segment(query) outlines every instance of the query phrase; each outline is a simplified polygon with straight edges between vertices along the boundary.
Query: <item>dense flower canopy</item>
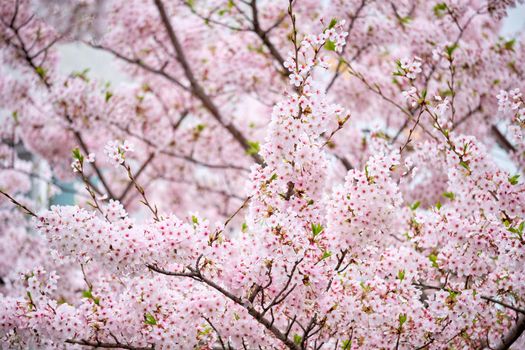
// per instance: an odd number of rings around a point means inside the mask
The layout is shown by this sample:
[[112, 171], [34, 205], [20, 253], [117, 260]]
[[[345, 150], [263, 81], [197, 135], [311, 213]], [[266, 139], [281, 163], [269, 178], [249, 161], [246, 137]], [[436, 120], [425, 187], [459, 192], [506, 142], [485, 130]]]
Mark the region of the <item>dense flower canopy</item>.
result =
[[[0, 2], [0, 347], [7, 349], [72, 349], [95, 348], [150, 349], [522, 349], [525, 343], [525, 186], [520, 176], [525, 164], [525, 37], [500, 37], [501, 22], [516, 0], [327, 0], [71, 0], [63, 3], [50, 0], [9, 0]], [[114, 86], [85, 70], [63, 74], [60, 70], [60, 46], [73, 43], [108, 53], [131, 80]], [[51, 205], [50, 197], [72, 191], [73, 205]]]

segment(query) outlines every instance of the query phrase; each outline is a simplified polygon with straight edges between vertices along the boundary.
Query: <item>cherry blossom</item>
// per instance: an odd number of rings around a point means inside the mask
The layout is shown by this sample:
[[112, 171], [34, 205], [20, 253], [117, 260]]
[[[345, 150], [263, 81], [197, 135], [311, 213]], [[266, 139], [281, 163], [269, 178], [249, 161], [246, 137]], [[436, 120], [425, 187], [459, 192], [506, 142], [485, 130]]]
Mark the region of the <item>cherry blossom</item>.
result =
[[[150, 349], [344, 349], [522, 349], [525, 345], [525, 180], [525, 101], [523, 97], [523, 33], [503, 37], [499, 32], [507, 12], [520, 1], [380, 1], [362, 0], [300, 1], [224, 0], [202, 1], [71, 1], [60, 6], [49, 0], [19, 0], [0, 3], [0, 275], [0, 347], [7, 349], [73, 349], [96, 348]], [[104, 52], [130, 81], [110, 84], [86, 69], [64, 73], [60, 52], [65, 43]]]

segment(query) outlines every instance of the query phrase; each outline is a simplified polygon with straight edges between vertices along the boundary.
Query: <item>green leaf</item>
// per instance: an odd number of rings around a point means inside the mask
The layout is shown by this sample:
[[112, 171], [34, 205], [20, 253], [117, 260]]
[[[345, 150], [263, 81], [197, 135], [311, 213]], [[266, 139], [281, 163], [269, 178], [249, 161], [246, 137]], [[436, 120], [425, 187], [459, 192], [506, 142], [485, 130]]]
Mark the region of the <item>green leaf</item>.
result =
[[295, 344], [300, 345], [302, 341], [302, 337], [300, 335], [296, 334], [295, 333], [293, 340]]
[[335, 42], [334, 42], [330, 40], [329, 40], [325, 43], [324, 47], [326, 50], [331, 51], [335, 51], [336, 47]]
[[415, 211], [418, 207], [419, 209], [420, 203], [421, 205], [420, 201], [416, 201], [415, 203], [410, 206], [411, 210]]
[[152, 314], [148, 313], [147, 312], [144, 316], [144, 323], [148, 324], [149, 325], [156, 325], [157, 323], [156, 319], [155, 318]]
[[439, 201], [438, 201], [435, 206], [436, 206], [437, 210], [440, 210], [442, 206], [441, 202]]
[[82, 296], [85, 298], [90, 299], [97, 305], [99, 305], [100, 302], [100, 298], [96, 297], [94, 297], [91, 290], [90, 289], [82, 292]]
[[244, 233], [248, 230], [248, 226], [247, 223], [243, 222], [241, 227], [241, 231]]
[[366, 285], [365, 282], [361, 281], [360, 284], [360, 285], [364, 292], [368, 292], [371, 291], [372, 288], [371, 287]]
[[375, 182], [374, 177], [372, 176], [370, 176], [368, 168], [368, 164], [367, 164], [364, 169], [365, 171], [365, 175], [367, 179], [369, 184], [374, 184]]
[[405, 16], [407, 17], [403, 17], [399, 19], [400, 23], [403, 24], [407, 24], [411, 22], [412, 20], [413, 19], [409, 16]]
[[88, 71], [91, 69], [87, 68], [81, 71], [74, 71], [72, 72], [72, 76], [76, 78], [79, 78], [87, 82], [89, 81], [88, 77], [87, 76]]
[[279, 176], [275, 173], [274, 172], [268, 181], [269, 182], [271, 182], [277, 179], [278, 177]]
[[433, 254], [430, 254], [428, 258], [432, 262], [432, 266], [435, 268], [439, 268], [439, 266], [437, 262], [437, 255]]
[[198, 133], [202, 132], [205, 128], [205, 125], [203, 124], [197, 124], [195, 128], [195, 129]]
[[234, 5], [233, 0], [228, 0], [227, 7], [228, 9], [232, 9]]
[[47, 73], [45, 69], [43, 67], [39, 66], [35, 67], [35, 69], [36, 73], [41, 77], [39, 78], [45, 79], [46, 77], [46, 73]]
[[404, 269], [399, 271], [397, 276], [400, 281], [403, 281], [405, 277], [405, 271]]
[[454, 200], [455, 198], [455, 194], [452, 192], [445, 192], [444, 191], [443, 196], [451, 200]]
[[114, 94], [110, 91], [106, 91], [105, 94], [105, 102], [108, 102], [111, 98], [113, 95]]
[[330, 29], [334, 28], [337, 23], [337, 21], [334, 17], [330, 22], [328, 28], [329, 29]]
[[78, 159], [82, 156], [81, 155], [79, 148], [75, 148], [72, 151], [73, 157], [74, 159]]
[[400, 314], [399, 317], [399, 322], [401, 328], [403, 325], [407, 320], [407, 315], [405, 314]]
[[451, 299], [455, 301], [456, 300], [458, 295], [460, 295], [460, 292], [452, 291], [453, 290], [448, 290], [449, 296]]
[[204, 336], [209, 334], [214, 330], [210, 327], [208, 326], [207, 325], [204, 329], [198, 332], [199, 335]]
[[457, 43], [449, 46], [447, 46], [445, 48], [445, 50], [448, 56], [448, 57], [452, 57], [453, 52], [460, 46]]
[[459, 165], [466, 169], [469, 173], [471, 172], [470, 168], [467, 162], [463, 161], [461, 161], [460, 160]]
[[347, 339], [348, 340], [343, 340], [341, 344], [342, 344], [341, 347], [342, 350], [349, 350], [351, 348], [351, 344], [352, 344], [351, 340]]
[[316, 224], [312, 223], [311, 226], [312, 233], [314, 237], [315, 237], [321, 233], [324, 229], [322, 225], [320, 224]]
[[249, 155], [254, 155], [258, 154], [260, 150], [260, 146], [259, 142], [248, 141], [248, 148], [245, 152]]
[[447, 10], [447, 4], [443, 2], [444, 3], [439, 3], [434, 6], [433, 11], [436, 17], [440, 18], [444, 16], [443, 12]]
[[513, 185], [514, 185], [518, 184], [519, 180], [518, 180], [520, 176], [521, 175], [517, 174], [513, 176], [508, 178], [509, 182]]
[[192, 216], [192, 222], [194, 225], [198, 225], [199, 222], [197, 217], [196, 216]]
[[77, 160], [81, 163], [83, 163], [84, 158], [79, 149], [80, 148], [75, 148], [72, 150], [73, 158]]
[[324, 251], [322, 256], [321, 259], [322, 260], [323, 260], [330, 257], [331, 255], [332, 257], [332, 253], [329, 251]]
[[510, 40], [509, 40], [504, 43], [504, 48], [507, 50], [514, 51], [514, 47], [516, 42], [516, 39], [514, 38]]

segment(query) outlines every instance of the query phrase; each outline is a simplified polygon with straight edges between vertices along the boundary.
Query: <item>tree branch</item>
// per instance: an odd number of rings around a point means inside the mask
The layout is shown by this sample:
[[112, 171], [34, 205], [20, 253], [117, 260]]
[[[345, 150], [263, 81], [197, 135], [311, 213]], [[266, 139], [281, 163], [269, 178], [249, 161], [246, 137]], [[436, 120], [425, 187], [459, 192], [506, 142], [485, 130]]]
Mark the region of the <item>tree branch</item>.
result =
[[73, 339], [69, 339], [64, 342], [69, 344], [73, 344], [92, 347], [97, 348], [120, 349], [135, 350], [153, 350], [155, 346], [142, 347], [138, 347], [126, 344], [118, 343], [109, 343], [97, 341], [79, 340]]
[[[191, 93], [195, 96], [202, 102], [203, 106], [207, 109], [220, 125], [224, 127], [234, 138], [241, 146], [247, 152], [251, 147], [248, 141], [239, 129], [238, 129], [231, 123], [226, 123], [219, 110], [212, 100], [206, 93], [195, 77], [193, 72], [186, 58], [184, 51], [172, 26], [163, 4], [161, 0], [154, 0], [156, 6], [159, 12], [163, 24], [174, 49], [178, 60], [191, 86]], [[255, 162], [262, 165], [264, 162], [262, 158], [256, 153], [251, 155]]]

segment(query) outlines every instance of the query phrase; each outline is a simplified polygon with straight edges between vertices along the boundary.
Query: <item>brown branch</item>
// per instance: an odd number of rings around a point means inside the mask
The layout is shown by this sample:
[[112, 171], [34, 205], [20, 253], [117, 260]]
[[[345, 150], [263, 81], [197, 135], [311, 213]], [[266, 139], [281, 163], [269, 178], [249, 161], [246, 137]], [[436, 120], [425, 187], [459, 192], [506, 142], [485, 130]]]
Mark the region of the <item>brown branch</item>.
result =
[[483, 110], [482, 105], [481, 101], [475, 109], [469, 109], [469, 112], [458, 120], [452, 127], [451, 129], [453, 130], [460, 126], [460, 125], [466, 121], [478, 112], [480, 112]]
[[287, 296], [295, 289], [296, 285], [293, 285], [290, 289], [290, 285], [293, 279], [296, 270], [299, 264], [303, 261], [303, 257], [295, 262], [290, 272], [287, 276], [288, 278], [284, 286], [267, 306], [263, 307], [262, 316], [269, 310], [273, 307], [279, 304], [286, 299]]
[[493, 125], [491, 129], [492, 132], [495, 137], [497, 142], [505, 151], [510, 152], [516, 152], [516, 148], [514, 146], [497, 127], [497, 126]]
[[245, 207], [251, 198], [251, 196], [250, 196], [246, 198], [238, 209], [226, 220], [224, 224], [224, 228], [228, 225], [231, 220]]
[[139, 347], [126, 344], [118, 343], [109, 343], [97, 341], [79, 340], [73, 339], [69, 339], [64, 342], [69, 344], [73, 344], [92, 347], [97, 348], [120, 349], [135, 350], [153, 350], [154, 346], [143, 347]]
[[[239, 129], [238, 129], [231, 123], [226, 123], [219, 110], [212, 100], [206, 93], [195, 77], [193, 72], [186, 58], [184, 51], [172, 26], [170, 20], [163, 4], [162, 0], [154, 0], [156, 6], [159, 12], [163, 24], [174, 49], [178, 60], [184, 72], [186, 77], [190, 83], [192, 94], [198, 98], [219, 124], [225, 128], [241, 146], [247, 152], [251, 147], [248, 141]], [[264, 162], [262, 158], [256, 153], [251, 155], [255, 162], [262, 165]]]
[[84, 162], [78, 159], [78, 164], [74, 165], [74, 169], [79, 173], [81, 179], [84, 184], [86, 190], [90, 196], [94, 203], [87, 203], [89, 204], [101, 213], [101, 214], [109, 223], [109, 219], [100, 206], [97, 198], [96, 193], [100, 194], [92, 184], [86, 175], [84, 171]]
[[246, 32], [251, 31], [251, 29], [239, 27], [234, 26], [227, 23], [222, 22], [218, 20], [213, 19], [212, 16], [216, 13], [216, 9], [212, 9], [208, 15], [206, 16], [202, 14], [199, 13], [195, 8], [191, 1], [187, 0], [184, 3], [192, 13], [201, 19], [208, 25], [209, 25], [209, 23], [215, 24], [237, 32]]
[[496, 350], [508, 350], [521, 336], [525, 331], [525, 316], [521, 315], [518, 319], [516, 323], [501, 339], [499, 344], [493, 349]]
[[15, 205], [21, 209], [25, 214], [38, 218], [38, 215], [37, 215], [31, 210], [26, 206], [22, 204], [15, 199], [10, 195], [1, 189], [0, 188], [0, 193], [4, 195], [6, 197]]
[[145, 193], [144, 189], [141, 185], [140, 186], [136, 180], [136, 179], [131, 170], [131, 167], [125, 162], [121, 164], [126, 170], [131, 183], [135, 186], [136, 190], [138, 191], [142, 198], [141, 202], [150, 210], [153, 215], [155, 221], [160, 221], [160, 219], [158, 215], [158, 210], [156, 205], [152, 205], [149, 201]]
[[[340, 75], [341, 71], [340, 71], [345, 61], [341, 59], [345, 52], [347, 45], [349, 39], [354, 26], [357, 19], [360, 13], [364, 8], [367, 0], [362, 0], [359, 6], [355, 12], [351, 17], [350, 22], [347, 29], [348, 35], [345, 40], [345, 44], [343, 47], [342, 51], [338, 54], [340, 58], [334, 74], [325, 90], [327, 93], [332, 87]], [[361, 51], [359, 48], [358, 52], [359, 56]]]
[[[48, 80], [46, 75], [39, 73], [39, 66], [35, 64], [34, 59], [38, 57], [43, 52], [47, 55], [47, 51], [60, 39], [53, 40], [50, 44], [46, 45], [45, 50], [40, 50], [37, 54], [31, 55], [28, 49], [18, 30], [23, 26], [15, 27], [15, 22], [19, 4], [17, 0], [14, 16], [8, 28], [12, 30], [20, 44], [19, 46], [7, 39], [7, 43], [22, 52], [22, 56], [27, 63], [45, 86], [47, 90], [51, 90], [51, 84]], [[92, 165], [106, 191], [111, 198], [114, 198], [111, 190], [95, 163], [92, 163]], [[79, 132], [75, 130], [72, 130], [73, 133], [83, 151], [87, 154], [89, 154], [88, 148]], [[72, 122], [71, 118], [66, 114], [65, 119], [71, 124]], [[32, 17], [25, 23], [27, 24]]]
[[[248, 314], [254, 318], [257, 322], [263, 326], [279, 340], [291, 350], [300, 350], [300, 347], [291, 339], [274, 325], [273, 322], [264, 317], [264, 313], [260, 312], [253, 306], [247, 303], [242, 299], [219, 285], [202, 274], [199, 268], [199, 262], [202, 258], [202, 254], [197, 260], [195, 267], [188, 266], [189, 273], [181, 272], [169, 272], [152, 265], [148, 265], [148, 268], [156, 272], [172, 276], [188, 277], [196, 280], [214, 289], [233, 302], [247, 310]], [[295, 270], [297, 263], [296, 263], [293, 270]]]
[[268, 30], [263, 30], [260, 25], [258, 14], [257, 4], [257, 0], [251, 0], [250, 5], [252, 12], [252, 18], [253, 30], [256, 35], [260, 38], [263, 43], [268, 49], [271, 55], [280, 64], [284, 71], [284, 75], [288, 71], [284, 65], [284, 59], [280, 53], [270, 40], [269, 41], [268, 34]]
[[249, 172], [249, 169], [244, 167], [232, 164], [220, 164], [208, 163], [204, 161], [198, 160], [190, 156], [178, 154], [160, 147], [154, 142], [148, 139], [147, 138], [129, 130], [128, 128], [123, 128], [117, 124], [111, 123], [120, 130], [133, 137], [134, 137], [147, 144], [147, 145], [156, 149], [158, 153], [175, 158], [185, 160], [200, 166], [206, 167], [212, 169], [229, 169], [238, 170], [242, 171]]
[[[151, 153], [149, 156], [143, 163], [137, 171], [134, 176], [135, 179], [138, 179], [142, 173], [155, 157], [155, 153]], [[133, 182], [129, 181], [126, 187], [118, 198], [119, 201], [122, 201], [133, 186]]]
[[230, 346], [229, 345], [227, 349], [226, 346], [218, 330], [213, 324], [209, 318], [205, 317], [203, 317], [216, 333], [222, 350], [230, 350]]
[[[421, 109], [415, 122], [413, 127], [409, 130], [409, 134], [405, 143], [400, 147], [399, 152], [401, 154], [402, 154], [404, 150], [412, 140], [412, 137], [413, 133], [418, 125], [419, 125], [420, 120], [424, 110], [422, 109]], [[407, 121], [409, 120], [408, 118]]]
[[[112, 200], [115, 197], [111, 189], [98, 166], [96, 164], [96, 160], [95, 162], [90, 163], [98, 177], [104, 189]], [[74, 135], [78, 142], [81, 149], [87, 156], [90, 153], [87, 145], [84, 141], [81, 135], [78, 131], [72, 129]], [[73, 122], [69, 115], [66, 115], [65, 119], [66, 118], [69, 123]], [[97, 188], [91, 184], [92, 188], [98, 193], [101, 194]]]
[[151, 73], [158, 75], [175, 84], [181, 88], [185, 91], [191, 92], [189, 87], [186, 86], [174, 77], [165, 72], [164, 68], [160, 69], [155, 68], [148, 65], [143, 62], [137, 58], [130, 58], [110, 48], [101, 45], [97, 45], [92, 43], [86, 42], [86, 44], [93, 48], [105, 51], [110, 53], [116, 57], [128, 63], [136, 65], [145, 70]]
[[[492, 297], [481, 295], [480, 294], [480, 298], [487, 301], [497, 304], [514, 311], [522, 314], [525, 315], [525, 309], [520, 308], [498, 300]], [[448, 288], [437, 286], [428, 285], [423, 283], [414, 283], [413, 285], [424, 289], [441, 290], [450, 291], [448, 292], [460, 293], [457, 291], [455, 291]]]

